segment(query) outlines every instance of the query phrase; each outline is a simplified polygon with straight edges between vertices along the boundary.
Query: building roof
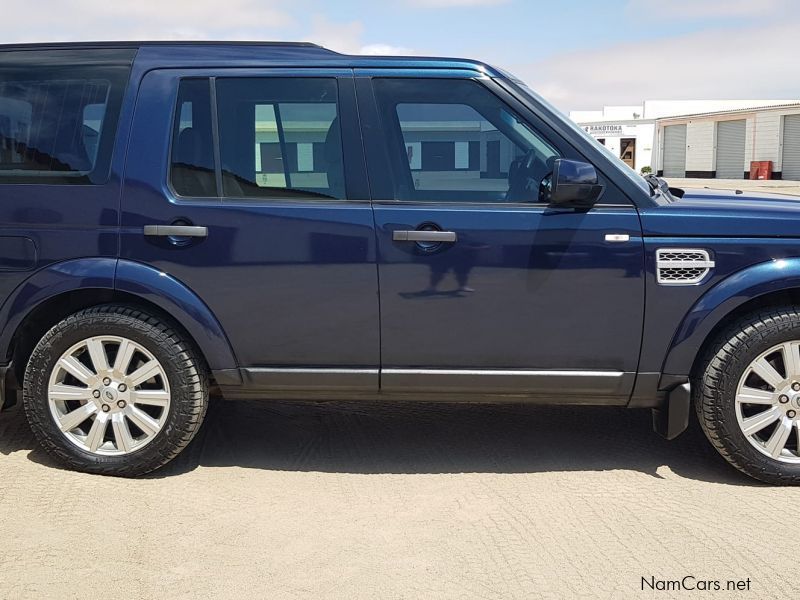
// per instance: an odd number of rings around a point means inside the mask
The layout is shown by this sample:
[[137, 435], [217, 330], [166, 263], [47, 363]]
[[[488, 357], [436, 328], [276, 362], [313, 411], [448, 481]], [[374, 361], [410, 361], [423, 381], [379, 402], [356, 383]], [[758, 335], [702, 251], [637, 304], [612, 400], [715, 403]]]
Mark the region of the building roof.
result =
[[690, 114], [660, 117], [656, 118], [657, 121], [672, 120], [682, 120], [703, 117], [748, 113], [756, 111], [771, 110], [791, 108], [800, 108], [800, 101], [796, 102], [791, 102], [780, 104], [774, 104], [736, 109], [724, 110]]

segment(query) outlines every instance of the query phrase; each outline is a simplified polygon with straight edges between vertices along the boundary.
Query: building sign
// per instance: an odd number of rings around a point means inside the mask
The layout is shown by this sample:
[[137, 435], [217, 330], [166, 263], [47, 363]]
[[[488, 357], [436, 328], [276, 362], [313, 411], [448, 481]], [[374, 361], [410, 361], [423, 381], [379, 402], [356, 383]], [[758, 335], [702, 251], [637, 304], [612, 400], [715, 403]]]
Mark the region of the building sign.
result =
[[613, 124], [602, 124], [600, 125], [588, 125], [583, 127], [585, 131], [594, 137], [598, 138], [617, 137], [636, 137], [636, 126]]

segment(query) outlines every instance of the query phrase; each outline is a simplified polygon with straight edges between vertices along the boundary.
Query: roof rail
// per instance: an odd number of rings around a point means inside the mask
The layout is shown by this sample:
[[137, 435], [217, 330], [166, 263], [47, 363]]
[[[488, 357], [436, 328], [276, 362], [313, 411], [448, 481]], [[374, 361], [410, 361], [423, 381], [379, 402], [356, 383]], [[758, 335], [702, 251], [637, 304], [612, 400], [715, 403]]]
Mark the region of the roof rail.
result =
[[211, 40], [143, 40], [139, 41], [131, 40], [121, 40], [115, 41], [109, 40], [107, 41], [82, 41], [60, 42], [43, 42], [21, 43], [0, 44], [0, 49], [50, 48], [55, 47], [65, 48], [74, 47], [130, 47], [153, 46], [264, 46], [310, 48], [325, 50], [332, 53], [336, 52], [311, 42], [275, 41], [233, 41]]

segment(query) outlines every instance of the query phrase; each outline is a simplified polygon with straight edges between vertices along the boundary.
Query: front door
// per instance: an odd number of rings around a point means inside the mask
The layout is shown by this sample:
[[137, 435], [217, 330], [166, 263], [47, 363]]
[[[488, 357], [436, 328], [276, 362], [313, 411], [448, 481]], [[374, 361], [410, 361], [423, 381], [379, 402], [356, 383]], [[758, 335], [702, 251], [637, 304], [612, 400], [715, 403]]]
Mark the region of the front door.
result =
[[[589, 210], [557, 209], [539, 203], [539, 186], [557, 157], [582, 158], [533, 116], [521, 117], [524, 108], [480, 81], [433, 74], [428, 78], [383, 77], [377, 72], [362, 72], [356, 79], [364, 128], [378, 243], [381, 309], [382, 390], [403, 392], [489, 392], [530, 395], [560, 395], [564, 400], [623, 403], [632, 389], [640, 347], [644, 295], [642, 238], [637, 212], [628, 199], [607, 180], [602, 203]], [[417, 148], [420, 156], [409, 161], [408, 147]]]
[[[374, 225], [363, 173], [363, 156], [356, 115], [353, 81], [349, 71], [229, 70], [207, 72], [153, 71], [144, 78], [135, 114], [123, 200], [122, 258], [150, 264], [184, 284], [212, 310], [228, 337], [240, 366], [250, 370], [250, 381], [269, 387], [317, 387], [316, 375], [337, 388], [336, 374], [345, 388], [376, 390], [379, 349], [378, 312]], [[200, 227], [206, 230], [163, 230], [157, 226]], [[180, 232], [199, 233], [199, 237], [182, 236]]]

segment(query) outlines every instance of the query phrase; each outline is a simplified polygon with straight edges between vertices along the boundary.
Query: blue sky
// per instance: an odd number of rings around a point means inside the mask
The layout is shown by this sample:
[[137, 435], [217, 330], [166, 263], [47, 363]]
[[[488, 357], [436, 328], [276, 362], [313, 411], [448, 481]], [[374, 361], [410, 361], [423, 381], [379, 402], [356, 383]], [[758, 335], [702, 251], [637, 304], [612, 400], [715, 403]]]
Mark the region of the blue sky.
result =
[[745, 98], [752, 99], [800, 99], [800, 3], [790, 0], [561, 0], [393, 0], [389, 2], [352, 0], [335, 1], [309, 0], [38, 0], [34, 3], [13, 2], [3, 8], [0, 35], [1, 42], [112, 39], [265, 39], [314, 41], [341, 52], [466, 56], [482, 59], [514, 72], [564, 110], [598, 108], [604, 104], [636, 104], [645, 99]]

